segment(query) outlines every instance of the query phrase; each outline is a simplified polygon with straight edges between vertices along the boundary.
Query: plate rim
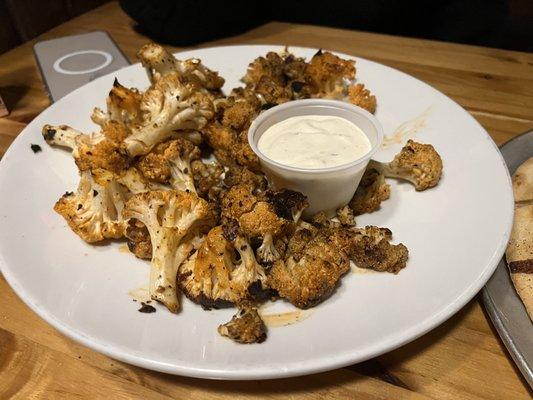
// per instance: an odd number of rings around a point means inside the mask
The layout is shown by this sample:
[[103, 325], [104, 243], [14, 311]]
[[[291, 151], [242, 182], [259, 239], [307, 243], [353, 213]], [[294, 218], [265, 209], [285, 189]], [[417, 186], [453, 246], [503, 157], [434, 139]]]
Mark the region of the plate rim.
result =
[[[197, 378], [232, 380], [250, 380], [284, 378], [313, 374], [340, 368], [362, 362], [393, 350], [413, 341], [442, 324], [466, 305], [482, 288], [494, 272], [505, 250], [510, 236], [514, 212], [514, 203], [512, 193], [511, 178], [504, 159], [496, 144], [485, 128], [466, 110], [454, 100], [431, 85], [411, 75], [390, 66], [361, 57], [333, 50], [327, 50], [343, 56], [358, 59], [391, 70], [430, 88], [445, 98], [466, 114], [469, 119], [480, 128], [498, 155], [507, 177], [507, 190], [511, 192], [506, 229], [500, 238], [500, 242], [483, 271], [464, 291], [438, 313], [427, 318], [398, 334], [399, 339], [379, 343], [369, 348], [362, 354], [358, 351], [348, 352], [342, 355], [326, 359], [322, 358], [299, 363], [288, 364], [291, 368], [276, 369], [271, 367], [265, 368], [253, 368], [238, 370], [227, 370], [191, 367], [158, 361], [123, 351], [67, 326], [44, 309], [33, 299], [17, 281], [8, 266], [2, 253], [0, 253], [0, 271], [17, 296], [39, 316], [64, 335], [83, 345], [119, 361], [160, 372]], [[172, 53], [177, 55], [216, 48], [250, 47], [276, 50], [285, 46], [278, 44], [240, 44], [234, 45], [210, 46], [184, 50]], [[4, 165], [10, 157], [17, 142], [29, 132], [28, 128], [37, 117], [60, 102], [53, 103], [36, 116], [19, 134], [11, 144], [0, 161], [0, 176], [5, 173]], [[314, 47], [288, 46], [294, 50], [317, 51]], [[64, 96], [61, 100], [77, 95], [77, 92], [93, 82], [89, 83]], [[139, 62], [123, 68], [143, 68]], [[106, 79], [118, 71], [114, 71], [94, 80]]]

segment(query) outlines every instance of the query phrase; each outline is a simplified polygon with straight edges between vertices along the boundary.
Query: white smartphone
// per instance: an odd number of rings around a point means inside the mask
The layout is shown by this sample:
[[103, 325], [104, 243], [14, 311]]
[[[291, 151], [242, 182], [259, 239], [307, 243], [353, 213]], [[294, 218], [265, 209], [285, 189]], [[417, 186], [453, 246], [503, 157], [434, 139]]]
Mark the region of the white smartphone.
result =
[[64, 37], [38, 42], [33, 47], [35, 56], [48, 94], [51, 101], [55, 102], [75, 89], [101, 76], [129, 65], [129, 61], [108, 34], [102, 30], [89, 33]]

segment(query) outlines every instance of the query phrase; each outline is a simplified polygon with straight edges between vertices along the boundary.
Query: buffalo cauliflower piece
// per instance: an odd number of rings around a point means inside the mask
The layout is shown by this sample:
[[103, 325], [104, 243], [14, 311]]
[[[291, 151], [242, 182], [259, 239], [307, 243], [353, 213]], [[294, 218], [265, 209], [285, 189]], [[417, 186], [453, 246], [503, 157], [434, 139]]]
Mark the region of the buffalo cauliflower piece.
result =
[[201, 305], [205, 309], [225, 307], [245, 301], [253, 297], [249, 289], [258, 283], [263, 286], [266, 278], [263, 268], [256, 262], [253, 250], [247, 241], [241, 237], [234, 238], [233, 244], [225, 238], [222, 226], [216, 226], [210, 230], [199, 249], [192, 254], [181, 266], [178, 271], [178, 283], [181, 290], [189, 299]]
[[325, 227], [318, 228], [306, 223], [301, 223], [289, 240], [286, 253], [284, 259], [275, 261], [268, 275], [268, 285], [277, 291], [280, 296], [286, 299], [298, 308], [308, 308], [314, 306], [329, 297], [337, 285], [340, 279], [350, 268], [350, 262], [345, 250], [337, 245], [333, 239], [335, 231]]
[[396, 178], [408, 181], [414, 185], [417, 191], [422, 191], [437, 185], [442, 175], [443, 164], [440, 156], [432, 145], [418, 143], [408, 139], [408, 142], [394, 158], [390, 163], [383, 163], [371, 160], [369, 164], [369, 168], [373, 168], [384, 175], [385, 177]]
[[205, 88], [214, 91], [220, 90], [224, 83], [224, 79], [218, 75], [218, 73], [207, 68], [198, 59], [178, 60], [169, 52], [163, 47], [154, 43], [150, 43], [145, 45], [138, 51], [137, 56], [147, 71], [149, 77], [152, 82], [158, 81], [162, 77], [177, 72], [180, 76]]
[[153, 191], [137, 194], [128, 200], [123, 211], [123, 217], [137, 220], [144, 224], [149, 232], [152, 250], [150, 281], [149, 291], [151, 298], [162, 303], [172, 312], [177, 312], [179, 308], [177, 293], [176, 275], [180, 265], [201, 242], [203, 234], [211, 224], [212, 216], [206, 201], [191, 193], [171, 190], [167, 191]]
[[384, 175], [373, 168], [367, 168], [354, 195], [349, 204], [350, 207], [355, 215], [359, 215], [373, 212], [379, 209], [381, 203], [390, 197], [390, 186], [385, 181]]
[[126, 195], [120, 185], [113, 181], [104, 186], [97, 183], [94, 179], [90, 171], [80, 171], [80, 181], [76, 192], [67, 192], [55, 203], [54, 210], [64, 218], [71, 229], [86, 242], [91, 243], [110, 238], [120, 238], [125, 234], [126, 222], [122, 215]]
[[195, 131], [205, 126], [214, 114], [213, 104], [210, 95], [196, 89], [191, 85], [182, 80], [177, 72], [170, 72], [162, 77], [144, 93], [140, 106], [143, 113], [143, 119], [141, 123], [132, 128], [132, 133], [123, 142], [126, 151], [131, 157], [146, 154], [155, 146], [170, 137], [174, 137], [182, 132], [187, 137], [191, 131]]
[[256, 308], [247, 305], [240, 308], [236, 315], [234, 315], [230, 321], [219, 326], [218, 329], [219, 334], [227, 337], [238, 343], [244, 344], [257, 343], [263, 342], [266, 338], [267, 329]]

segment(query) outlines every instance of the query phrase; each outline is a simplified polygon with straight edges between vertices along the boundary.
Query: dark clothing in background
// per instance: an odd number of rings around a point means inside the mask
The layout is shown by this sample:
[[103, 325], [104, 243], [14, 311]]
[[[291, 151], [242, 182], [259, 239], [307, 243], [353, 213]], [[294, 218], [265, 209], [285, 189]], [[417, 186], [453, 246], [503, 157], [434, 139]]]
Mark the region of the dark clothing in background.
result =
[[206, 41], [238, 34], [270, 21], [280, 21], [311, 24], [424, 38], [496, 47], [503, 47], [508, 26], [509, 9], [507, 0], [444, 0], [424, 1], [420, 0], [406, 1], [376, 0], [295, 1], [287, 0], [260, 1], [228, 0], [224, 1], [192, 0], [160, 0], [156, 1], [136, 0], [120, 0], [121, 7], [139, 24], [138, 28], [156, 40], [173, 45], [186, 46]]

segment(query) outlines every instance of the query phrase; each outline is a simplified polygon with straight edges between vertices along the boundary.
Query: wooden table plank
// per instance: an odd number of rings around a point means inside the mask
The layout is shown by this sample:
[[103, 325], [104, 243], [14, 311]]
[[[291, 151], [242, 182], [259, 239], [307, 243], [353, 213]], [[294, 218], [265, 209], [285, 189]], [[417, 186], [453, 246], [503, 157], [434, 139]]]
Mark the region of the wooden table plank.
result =
[[[306, 377], [283, 380], [244, 382], [216, 382], [172, 376], [145, 370], [115, 361], [73, 342], [53, 329], [28, 309], [0, 276], [0, 399], [14, 393], [20, 398], [43, 397], [62, 398], [103, 396], [117, 398], [195, 398], [202, 399], [225, 398], [299, 398], [306, 399], [358, 397], [376, 399], [388, 398], [499, 399], [503, 398], [530, 399], [530, 392], [487, 319], [477, 299], [440, 327], [408, 345], [370, 361], [348, 368]], [[377, 61], [401, 70], [421, 79], [447, 94], [468, 110], [489, 132], [497, 142], [501, 143], [533, 127], [533, 55], [516, 52], [343, 30], [282, 23], [269, 23], [242, 35], [201, 45], [206, 46], [241, 43], [282, 44], [328, 48]], [[23, 128], [49, 104], [32, 53], [32, 41], [0, 56], [0, 93], [12, 111], [9, 117], [0, 119], [0, 156]], [[64, 24], [41, 36], [38, 40], [101, 29], [109, 32], [130, 59], [134, 61], [136, 50], [149, 39], [133, 30], [134, 23], [113, 2]]]

